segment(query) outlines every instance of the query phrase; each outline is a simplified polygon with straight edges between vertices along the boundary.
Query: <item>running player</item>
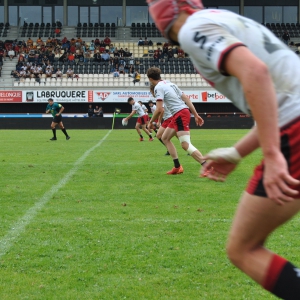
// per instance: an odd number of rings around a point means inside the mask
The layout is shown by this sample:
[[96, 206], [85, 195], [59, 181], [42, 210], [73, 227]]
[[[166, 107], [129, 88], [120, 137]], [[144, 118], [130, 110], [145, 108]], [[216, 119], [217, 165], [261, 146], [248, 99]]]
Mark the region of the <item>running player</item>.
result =
[[128, 121], [133, 115], [137, 113], [138, 114], [138, 118], [136, 123], [135, 128], [137, 131], [140, 137], [140, 141], [144, 141], [143, 135], [141, 134], [140, 125], [144, 131], [149, 137], [149, 141], [153, 141], [153, 138], [151, 134], [146, 127], [147, 123], [148, 117], [144, 111], [142, 107], [138, 102], [137, 104], [131, 96], [129, 99], [128, 97], [128, 102], [131, 106], [132, 104], [132, 111], [129, 116], [125, 118]]
[[212, 160], [204, 166], [203, 171], [211, 169], [208, 178], [218, 181], [224, 181], [228, 174], [232, 172], [241, 159], [260, 147], [264, 158], [262, 163], [256, 168], [247, 188], [242, 197], [234, 219], [227, 247], [228, 256], [234, 264], [264, 288], [280, 298], [292, 300], [300, 299], [300, 270], [284, 258], [265, 248], [265, 242], [272, 232], [299, 212], [300, 208], [300, 158], [300, 100], [300, 62], [298, 56], [272, 34], [268, 29], [254, 21], [228, 11], [213, 9], [204, 10], [200, 0], [155, 0], [149, 0], [149, 11], [156, 25], [165, 36], [177, 43], [188, 53], [195, 67], [210, 84], [228, 98], [244, 112], [253, 116], [256, 126], [243, 138], [232, 147], [213, 150], [206, 157]]
[[171, 141], [172, 137], [177, 136], [183, 149], [189, 153], [192, 157], [202, 165], [205, 161], [200, 151], [191, 144], [190, 137], [190, 132], [189, 125], [191, 116], [190, 111], [194, 114], [196, 124], [199, 126], [203, 125], [204, 121], [198, 114], [189, 98], [179, 89], [177, 85], [169, 81], [163, 80], [160, 78], [161, 73], [160, 68], [152, 67], [147, 70], [147, 75], [151, 85], [155, 86], [154, 91], [156, 99], [156, 109], [149, 123], [150, 125], [155, 120], [156, 120], [163, 110], [163, 104], [170, 111], [173, 117], [171, 122], [165, 130], [162, 136], [162, 140], [166, 146], [173, 159], [174, 165], [173, 169], [166, 173], [172, 175], [183, 173], [183, 168], [179, 162], [177, 153], [174, 145]]
[[65, 135], [66, 136], [66, 140], [68, 140], [71, 138], [70, 137], [67, 133], [66, 129], [64, 127], [62, 120], [62, 115], [61, 115], [64, 110], [64, 108], [62, 105], [55, 102], [54, 102], [52, 98], [49, 98], [48, 100], [48, 104], [46, 108], [46, 112], [47, 114], [50, 113], [52, 114], [53, 118], [51, 125], [52, 133], [53, 131], [53, 136], [50, 140], [52, 141], [57, 140], [56, 133], [56, 125], [58, 124], [60, 128]]

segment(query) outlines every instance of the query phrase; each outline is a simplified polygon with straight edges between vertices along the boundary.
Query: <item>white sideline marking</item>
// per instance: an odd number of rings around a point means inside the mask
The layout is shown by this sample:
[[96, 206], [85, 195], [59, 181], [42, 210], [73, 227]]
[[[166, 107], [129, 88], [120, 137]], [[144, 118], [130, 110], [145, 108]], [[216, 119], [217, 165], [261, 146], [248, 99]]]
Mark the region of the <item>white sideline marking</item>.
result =
[[0, 258], [7, 253], [12, 246], [16, 239], [25, 231], [25, 227], [31, 222], [36, 215], [47, 203], [54, 194], [67, 183], [72, 176], [77, 172], [79, 166], [89, 155], [93, 151], [103, 143], [111, 132], [113, 130], [110, 130], [97, 144], [88, 150], [74, 163], [74, 167], [56, 184], [40, 198], [40, 200], [35, 203], [35, 205], [28, 209], [24, 216], [18, 220], [15, 224], [13, 224], [11, 228], [8, 232], [0, 241]]

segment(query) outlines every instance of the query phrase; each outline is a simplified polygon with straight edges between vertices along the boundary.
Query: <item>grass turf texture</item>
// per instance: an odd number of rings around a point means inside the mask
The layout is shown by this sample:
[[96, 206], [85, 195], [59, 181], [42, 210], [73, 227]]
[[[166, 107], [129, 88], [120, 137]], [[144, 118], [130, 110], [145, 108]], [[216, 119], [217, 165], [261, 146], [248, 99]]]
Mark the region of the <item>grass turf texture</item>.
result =
[[[237, 203], [255, 164], [259, 162], [261, 154], [257, 151], [243, 161], [225, 183], [219, 183], [198, 177], [199, 165], [180, 148], [178, 141], [174, 141], [186, 173], [176, 176], [164, 175], [172, 166], [172, 158], [163, 155], [166, 151], [160, 142], [139, 142], [135, 130], [115, 130], [111, 132], [102, 130], [68, 130], [72, 140], [66, 141], [62, 132], [57, 131], [58, 141], [50, 142], [51, 130], [21, 131], [6, 130], [1, 132], [0, 177], [0, 219], [0, 300], [35, 299], [187, 299], [275, 299], [229, 263], [225, 253], [227, 235]], [[193, 144], [205, 153], [214, 148], [230, 146], [244, 134], [245, 130], [201, 130], [191, 131]], [[269, 247], [299, 265], [298, 241], [294, 239], [296, 231], [299, 227], [299, 218], [297, 217], [272, 235], [268, 243]], [[48, 197], [47, 201], [32, 213], [35, 204]], [[92, 150], [107, 133], [105, 140]], [[32, 217], [19, 221], [28, 214]], [[86, 159], [81, 158], [86, 152]]]

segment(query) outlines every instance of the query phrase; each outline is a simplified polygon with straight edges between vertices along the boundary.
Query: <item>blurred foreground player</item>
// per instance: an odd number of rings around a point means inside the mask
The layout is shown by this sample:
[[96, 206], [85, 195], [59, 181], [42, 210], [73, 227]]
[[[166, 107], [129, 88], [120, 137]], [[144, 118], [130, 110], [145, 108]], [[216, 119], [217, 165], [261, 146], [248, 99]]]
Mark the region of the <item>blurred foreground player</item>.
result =
[[64, 111], [64, 107], [60, 104], [54, 102], [52, 98], [49, 98], [48, 100], [48, 104], [46, 108], [46, 113], [51, 113], [53, 117], [52, 123], [51, 124], [51, 128], [53, 132], [53, 136], [50, 140], [55, 141], [53, 140], [57, 140], [56, 133], [56, 125], [58, 124], [60, 128], [65, 135], [66, 136], [66, 140], [68, 140], [71, 138], [70, 137], [67, 133], [66, 129], [65, 129], [62, 121], [62, 117], [61, 113]]
[[232, 147], [213, 150], [205, 157], [211, 160], [202, 168], [202, 172], [209, 170], [208, 178], [222, 182], [235, 168], [239, 161], [259, 147], [261, 147], [264, 159], [262, 163], [256, 168], [247, 188], [242, 197], [234, 219], [227, 247], [227, 252], [231, 262], [273, 294], [284, 299], [300, 299], [300, 270], [285, 259], [265, 248], [264, 244], [269, 235], [278, 227], [293, 217], [300, 209], [299, 193], [300, 165], [300, 63], [299, 58], [267, 29], [254, 21], [228, 11], [204, 9], [200, 0], [187, 0], [177, 1], [167, 0], [153, 1], [149, 0], [149, 11], [156, 25], [164, 35], [180, 45], [189, 55], [196, 69], [212, 86], [228, 98], [244, 112], [253, 116], [257, 125], [243, 138]]

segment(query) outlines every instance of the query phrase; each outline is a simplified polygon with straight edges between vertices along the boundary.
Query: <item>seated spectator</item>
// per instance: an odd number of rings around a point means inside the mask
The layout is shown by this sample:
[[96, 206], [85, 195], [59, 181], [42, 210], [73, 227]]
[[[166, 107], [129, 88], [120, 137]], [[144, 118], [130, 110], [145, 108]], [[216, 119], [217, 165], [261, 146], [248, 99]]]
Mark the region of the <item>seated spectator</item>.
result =
[[184, 58], [185, 56], [185, 55], [184, 51], [180, 48], [178, 48], [178, 53], [177, 54], [178, 56], [176, 57], [180, 58]]
[[148, 37], [145, 37], [144, 44], [146, 46], [150, 45], [149, 44], [149, 42], [147, 38]]
[[103, 117], [103, 112], [102, 107], [100, 107], [97, 105], [96, 104], [94, 111], [93, 117]]
[[119, 73], [120, 75], [118, 68], [115, 68], [114, 72], [113, 73], [113, 77], [119, 77]]
[[119, 67], [119, 74], [125, 74], [125, 69], [123, 64], [120, 64]]
[[92, 104], [89, 104], [88, 111], [87, 110], [88, 116], [89, 117], [93, 117], [94, 112], [94, 108], [93, 110]]
[[76, 46], [75, 45], [71, 45], [69, 49], [69, 52], [74, 53], [76, 52]]
[[124, 66], [124, 70], [127, 75], [129, 73], [129, 69], [130, 69], [129, 65], [126, 63]]
[[105, 45], [108, 46], [112, 43], [111, 42], [110, 38], [106, 35], [105, 39], [104, 40]]
[[120, 62], [119, 61], [119, 57], [117, 56], [115, 56], [112, 60], [114, 66], [118, 65]]
[[68, 61], [70, 62], [74, 62], [75, 61], [75, 57], [74, 53], [69, 53], [68, 57]]
[[43, 44], [43, 41], [41, 37], [38, 37], [37, 41], [36, 39], [36, 43], [39, 47], [40, 46]]
[[75, 47], [80, 47], [82, 43], [82, 39], [79, 37], [77, 37], [75, 45], [77, 46]]
[[12, 78], [16, 78], [16, 79], [20, 77], [20, 75], [18, 71], [16, 70], [12, 70], [10, 75], [11, 75]]
[[105, 47], [100, 45], [99, 47], [99, 51], [101, 54], [105, 52], [106, 51]]
[[19, 73], [19, 78], [22, 79], [20, 78], [26, 79], [24, 78], [29, 78], [30, 73], [25, 70], [21, 70]]
[[119, 51], [117, 47], [115, 47], [114, 54], [113, 52], [114, 57], [119, 57], [120, 55]]
[[53, 64], [55, 56], [56, 55], [52, 52], [50, 52], [48, 56], [48, 59], [51, 64]]
[[3, 59], [6, 60], [6, 51], [2, 48], [0, 48], [0, 61], [3, 62]]
[[15, 52], [15, 56], [18, 56], [19, 55], [20, 49], [18, 45], [19, 44], [16, 44], [13, 49]]
[[46, 42], [46, 46], [49, 47], [52, 45], [52, 37], [48, 37], [47, 41]]
[[60, 56], [59, 61], [62, 62], [66, 62], [68, 59], [67, 53], [64, 53], [64, 54]]
[[49, 64], [49, 60], [47, 56], [48, 55], [44, 55], [42, 59], [42, 63], [46, 65]]
[[140, 39], [138, 41], [137, 45], [140, 46], [144, 46], [144, 41], [141, 36]]
[[94, 42], [95, 43], [95, 47], [96, 47], [100, 46], [100, 42], [99, 38], [96, 38]]
[[136, 69], [133, 75], [129, 75], [129, 77], [133, 77], [135, 79], [133, 80], [134, 86], [136, 82], [139, 82], [141, 77], [140, 74], [137, 69]]
[[56, 78], [61, 78], [63, 74], [61, 70], [59, 69], [61, 68], [58, 68], [55, 74], [56, 74]]
[[67, 42], [68, 41], [67, 37], [65, 37], [61, 40], [61, 44], [63, 44]]
[[89, 46], [89, 50], [91, 51], [95, 51], [95, 45], [94, 40], [92, 40], [90, 45]]
[[105, 61], [109, 61], [110, 60], [110, 56], [108, 52], [108, 50], [106, 50], [101, 56], [102, 60]]
[[33, 40], [29, 37], [26, 43], [27, 45], [28, 46], [32, 46], [33, 44]]
[[45, 73], [47, 78], [51, 78], [52, 76], [52, 72], [51, 68], [47, 69], [46, 68]]
[[67, 76], [67, 78], [73, 78], [74, 74], [74, 72], [72, 68], [70, 66], [66, 72]]
[[100, 52], [96, 52], [94, 55], [94, 60], [99, 63], [99, 61], [100, 63], [102, 59], [101, 58], [101, 53]]
[[115, 53], [114, 52], [115, 48], [112, 43], [111, 45], [110, 43], [109, 52], [111, 54]]
[[175, 57], [174, 56], [172, 47], [171, 46], [168, 50], [167, 56], [168, 54], [168, 59]]
[[131, 57], [132, 53], [127, 49], [129, 48], [125, 48], [124, 51], [124, 57]]
[[124, 56], [125, 52], [123, 48], [120, 48], [119, 53], [121, 58], [122, 57], [126, 57]]
[[[31, 50], [28, 55], [28, 62], [35, 62], [35, 51], [33, 50]], [[48, 58], [47, 59], [48, 61]]]
[[99, 45], [100, 47], [104, 47], [105, 49], [106, 45], [105, 42], [103, 41], [105, 40], [101, 40]]

